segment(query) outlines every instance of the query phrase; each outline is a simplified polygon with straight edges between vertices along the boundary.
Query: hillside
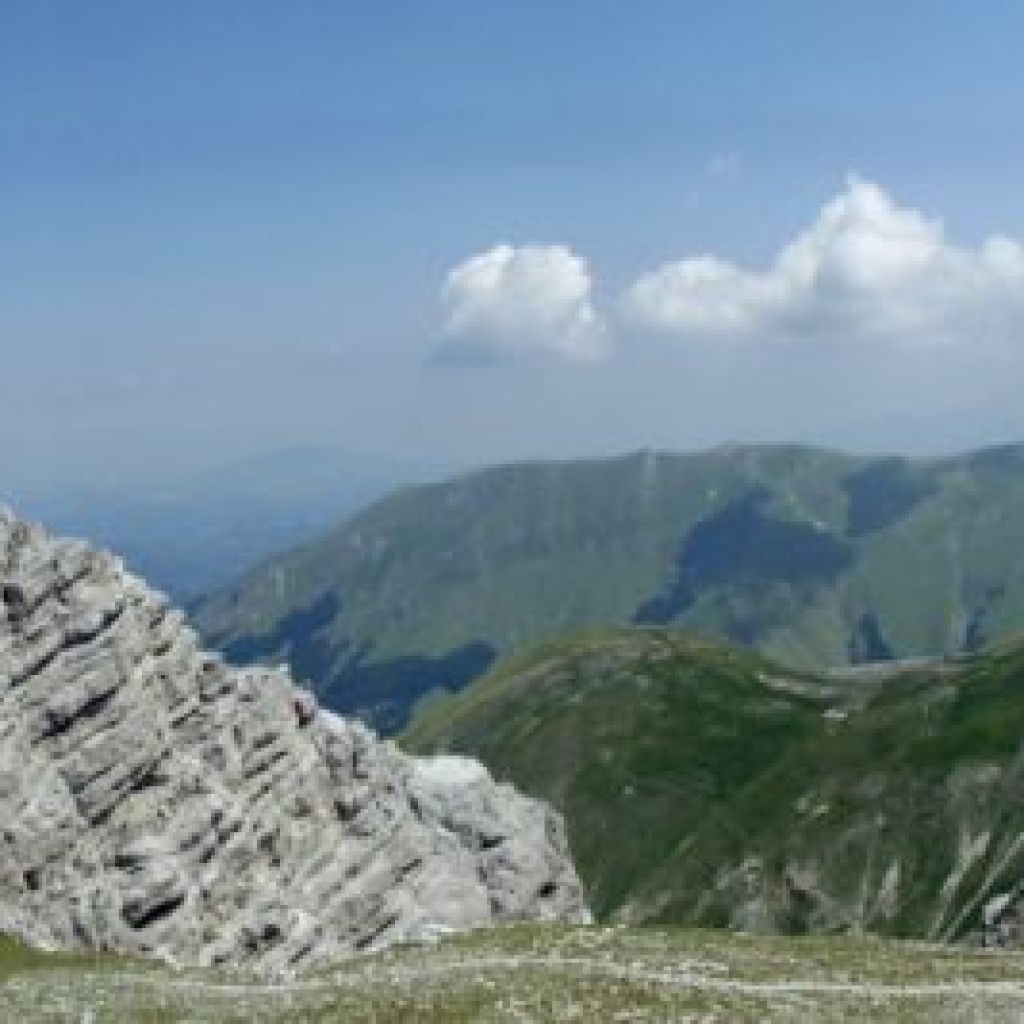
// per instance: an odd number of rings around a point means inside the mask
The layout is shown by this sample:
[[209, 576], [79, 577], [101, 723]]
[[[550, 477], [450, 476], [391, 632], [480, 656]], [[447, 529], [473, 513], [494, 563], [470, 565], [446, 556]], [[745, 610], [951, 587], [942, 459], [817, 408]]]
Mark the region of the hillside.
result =
[[426, 707], [404, 739], [416, 751], [453, 750], [477, 755], [497, 774], [551, 800], [566, 815], [571, 846], [597, 912], [607, 918], [736, 927], [744, 930], [821, 933], [870, 931], [947, 940], [980, 932], [988, 900], [1021, 892], [1024, 870], [1024, 649], [1015, 646], [973, 657], [959, 664], [939, 660], [880, 672], [792, 673], [752, 654], [661, 631], [619, 631], [555, 645], [476, 683], [461, 694]]
[[415, 701], [435, 687], [458, 688], [511, 654], [573, 628], [636, 623], [684, 626], [758, 649], [789, 664], [807, 667], [975, 649], [1024, 622], [1024, 448], [999, 448], [936, 461], [856, 457], [811, 448], [726, 448], [697, 455], [643, 453], [619, 458], [500, 467], [398, 492], [310, 543], [256, 568], [234, 585], [196, 604], [195, 621], [207, 639], [236, 660], [286, 661], [332, 708], [361, 715], [386, 732], [400, 729]]

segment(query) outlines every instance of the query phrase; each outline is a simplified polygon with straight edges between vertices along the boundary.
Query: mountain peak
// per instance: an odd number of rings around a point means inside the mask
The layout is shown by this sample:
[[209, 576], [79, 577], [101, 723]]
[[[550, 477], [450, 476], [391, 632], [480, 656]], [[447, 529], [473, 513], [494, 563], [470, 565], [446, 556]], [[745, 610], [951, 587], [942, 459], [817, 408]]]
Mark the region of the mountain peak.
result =
[[496, 785], [482, 766], [459, 768], [409, 758], [359, 724], [326, 712], [283, 671], [267, 668], [235, 669], [202, 649], [181, 615], [112, 556], [75, 541], [55, 538], [6, 511], [0, 512], [0, 736], [0, 929], [44, 946], [77, 947], [153, 954], [183, 963], [251, 963], [281, 970], [336, 954], [510, 919], [586, 919], [587, 911], [567, 850], [561, 818], [548, 806]]

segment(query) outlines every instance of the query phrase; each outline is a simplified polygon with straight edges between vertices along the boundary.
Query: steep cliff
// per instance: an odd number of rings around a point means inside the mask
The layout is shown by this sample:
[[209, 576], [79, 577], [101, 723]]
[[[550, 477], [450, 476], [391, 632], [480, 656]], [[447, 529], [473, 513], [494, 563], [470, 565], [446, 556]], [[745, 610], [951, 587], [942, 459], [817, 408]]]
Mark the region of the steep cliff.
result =
[[281, 670], [233, 668], [200, 649], [183, 616], [112, 557], [76, 541], [56, 539], [0, 509], [0, 929], [47, 947], [81, 947], [153, 954], [185, 963], [248, 963], [278, 969], [319, 960], [340, 952], [512, 919], [585, 919], [588, 913], [568, 853], [561, 818], [547, 806], [494, 783], [480, 764], [463, 758], [416, 759], [404, 755], [363, 727], [325, 712]]

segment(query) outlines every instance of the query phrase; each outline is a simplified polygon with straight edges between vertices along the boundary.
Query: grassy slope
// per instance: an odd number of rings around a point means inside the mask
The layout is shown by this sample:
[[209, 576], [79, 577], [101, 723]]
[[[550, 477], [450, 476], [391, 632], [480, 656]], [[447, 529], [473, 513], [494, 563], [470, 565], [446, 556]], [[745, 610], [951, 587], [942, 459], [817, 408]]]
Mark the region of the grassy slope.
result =
[[[692, 456], [642, 454], [613, 459], [503, 467], [397, 493], [320, 539], [262, 567], [196, 609], [197, 623], [212, 641], [246, 656], [280, 657], [290, 653], [298, 673], [312, 680], [330, 704], [349, 711], [398, 693], [402, 704], [418, 695], [415, 672], [434, 682], [459, 675], [461, 660], [426, 674], [423, 665], [387, 665], [409, 654], [437, 659], [480, 641], [502, 658], [570, 629], [629, 623], [644, 606], [661, 598], [673, 623], [750, 644], [787, 663], [807, 666], [843, 663], [864, 612], [873, 612], [883, 641], [899, 656], [960, 649], [973, 635], [990, 640], [1024, 617], [1024, 456], [1016, 448], [934, 463], [867, 459], [802, 448], [725, 449]], [[372, 692], [349, 704], [344, 694], [358, 665], [385, 666]], [[691, 601], [684, 602], [676, 565], [686, 556]], [[764, 499], [747, 518], [734, 512], [760, 488]], [[296, 616], [321, 604], [324, 615]]]
[[739, 465], [722, 465], [713, 457], [643, 459], [639, 457], [560, 464], [532, 464], [482, 471], [445, 484], [409, 489], [384, 500], [321, 540], [251, 574], [237, 589], [240, 598], [218, 594], [199, 614], [209, 632], [265, 631], [291, 609], [311, 604], [321, 590], [338, 584], [343, 593], [341, 613], [328, 632], [337, 640], [354, 635], [373, 639], [378, 654], [442, 653], [470, 637], [485, 637], [509, 648], [581, 623], [629, 621], [640, 595], [656, 589], [674, 552], [679, 533], [713, 506], [742, 492], [744, 478]]
[[810, 734], [819, 719], [823, 699], [815, 682], [808, 697], [768, 690], [757, 678], [768, 666], [756, 656], [663, 631], [621, 632], [587, 636], [499, 672], [448, 703], [439, 702], [417, 721], [405, 741], [414, 749], [452, 748], [471, 751], [526, 791], [551, 798], [569, 817], [575, 857], [599, 914], [613, 910], [693, 831], [712, 806], [748, 785], [794, 742]]
[[1016, 647], [978, 657], [968, 664], [903, 671], [875, 693], [876, 682], [789, 674], [754, 656], [659, 631], [624, 631], [590, 637], [539, 654], [481, 681], [459, 696], [426, 707], [404, 739], [415, 750], [455, 749], [478, 755], [501, 776], [553, 801], [566, 813], [574, 853], [599, 913], [630, 918], [789, 931], [871, 931], [951, 938], [977, 927], [985, 898], [1018, 885], [1024, 874], [1024, 652]]

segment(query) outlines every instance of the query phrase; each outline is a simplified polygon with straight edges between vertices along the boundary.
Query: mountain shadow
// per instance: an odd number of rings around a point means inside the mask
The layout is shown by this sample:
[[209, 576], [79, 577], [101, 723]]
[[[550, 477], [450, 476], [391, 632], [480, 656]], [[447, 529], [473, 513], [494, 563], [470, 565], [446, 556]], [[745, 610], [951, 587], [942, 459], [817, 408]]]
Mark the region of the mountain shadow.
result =
[[340, 602], [334, 593], [327, 593], [305, 608], [297, 610], [282, 619], [275, 630], [263, 636], [243, 636], [222, 645], [222, 651], [231, 663], [246, 664], [274, 659], [286, 660], [294, 676], [308, 685], [329, 708], [342, 714], [357, 716], [384, 735], [403, 729], [416, 702], [434, 689], [444, 688], [456, 693], [490, 668], [498, 655], [496, 649], [485, 642], [471, 642], [440, 655], [410, 655], [371, 661], [370, 644], [352, 652], [352, 645], [345, 641], [333, 646], [324, 636], [324, 630], [339, 612]]
[[715, 514], [700, 521], [690, 530], [675, 561], [675, 577], [662, 593], [641, 603], [633, 616], [634, 625], [664, 625], [676, 619], [694, 604], [702, 590], [727, 587], [754, 582], [804, 585], [827, 582], [852, 565], [854, 552], [848, 543], [812, 525], [781, 519], [764, 510], [771, 495], [765, 488], [757, 488]]
[[935, 481], [898, 457], [877, 462], [847, 476], [842, 483], [848, 500], [847, 523], [847, 536], [861, 537], [884, 529], [899, 520], [919, 504], [937, 492], [938, 487]]

